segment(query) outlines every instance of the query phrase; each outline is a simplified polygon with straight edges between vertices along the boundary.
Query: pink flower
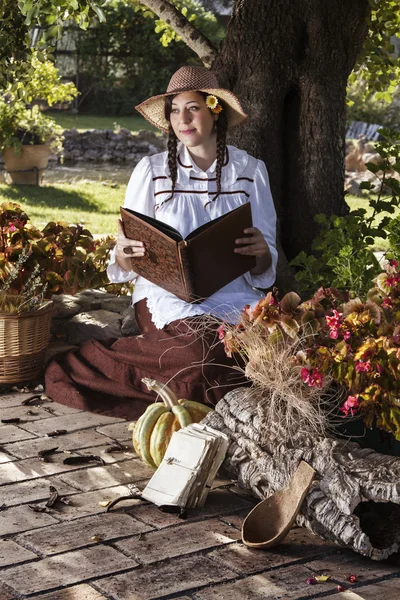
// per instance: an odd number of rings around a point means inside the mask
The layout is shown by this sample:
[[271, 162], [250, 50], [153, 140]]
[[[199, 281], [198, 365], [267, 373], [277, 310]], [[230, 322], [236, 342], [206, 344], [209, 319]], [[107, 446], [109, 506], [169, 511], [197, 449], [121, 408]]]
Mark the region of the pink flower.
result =
[[17, 228], [13, 222], [9, 222], [9, 231], [11, 232], [13, 232], [17, 231]]
[[337, 339], [339, 335], [339, 330], [337, 328], [333, 328], [333, 326], [330, 330], [329, 337], [332, 339]]
[[351, 336], [351, 334], [349, 330], [344, 330], [343, 333], [343, 337], [345, 341], [349, 340]]
[[344, 414], [343, 417], [348, 416], [349, 412], [350, 413], [352, 417], [357, 411], [359, 407], [359, 401], [357, 397], [352, 396], [348, 396], [347, 400], [345, 401], [343, 405], [340, 409]]
[[300, 370], [301, 379], [311, 387], [315, 387], [316, 386], [321, 387], [323, 382], [323, 377], [321, 373], [316, 369], [309, 370], [308, 368], [304, 367]]
[[222, 323], [217, 329], [217, 333], [218, 333], [219, 340], [224, 340], [225, 335], [225, 331], [224, 326]]
[[369, 372], [371, 369], [371, 365], [370, 361], [364, 361], [366, 362], [358, 361], [356, 364], [355, 368], [357, 372], [363, 373], [364, 372]]
[[392, 265], [390, 266], [397, 267], [398, 265], [398, 261], [393, 259], [394, 260], [391, 260], [390, 264]]

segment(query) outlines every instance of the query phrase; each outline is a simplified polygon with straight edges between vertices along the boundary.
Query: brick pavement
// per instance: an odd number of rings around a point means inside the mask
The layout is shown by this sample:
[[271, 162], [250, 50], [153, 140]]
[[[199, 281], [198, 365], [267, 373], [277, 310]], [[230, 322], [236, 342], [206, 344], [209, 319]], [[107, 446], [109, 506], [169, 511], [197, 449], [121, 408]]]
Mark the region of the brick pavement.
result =
[[[127, 425], [124, 421], [72, 409], [47, 401], [37, 406], [26, 406], [21, 403], [32, 393], [3, 393], [0, 397], [0, 420], [19, 419], [10, 423], [0, 421], [0, 600], [19, 600], [25, 597], [46, 600], [141, 600], [178, 598], [182, 600], [268, 599], [281, 600], [319, 598], [345, 600], [400, 600], [400, 555], [394, 556], [384, 563], [377, 563], [323, 541], [300, 528], [294, 528], [281, 545], [268, 551], [249, 550], [241, 542], [240, 529], [243, 517], [253, 505], [253, 500], [237, 489], [212, 491], [204, 509], [192, 512], [185, 521], [175, 515], [163, 513], [150, 504], [132, 498], [107, 514], [104, 505], [122, 495], [130, 495], [133, 484], [143, 487], [151, 472], [132, 451]], [[92, 454], [102, 458], [105, 464], [63, 465], [65, 457]], [[57, 502], [49, 509], [44, 506], [50, 495], [51, 485], [67, 503]], [[309, 585], [306, 579], [317, 574], [331, 575], [327, 582]], [[119, 452], [106, 452], [113, 440], [118, 440], [125, 447]], [[37, 453], [56, 447], [56, 451], [44, 461]], [[349, 574], [357, 574], [356, 584], [348, 583]], [[65, 434], [52, 437], [46, 434], [65, 429]], [[340, 584], [345, 591], [337, 592]]]

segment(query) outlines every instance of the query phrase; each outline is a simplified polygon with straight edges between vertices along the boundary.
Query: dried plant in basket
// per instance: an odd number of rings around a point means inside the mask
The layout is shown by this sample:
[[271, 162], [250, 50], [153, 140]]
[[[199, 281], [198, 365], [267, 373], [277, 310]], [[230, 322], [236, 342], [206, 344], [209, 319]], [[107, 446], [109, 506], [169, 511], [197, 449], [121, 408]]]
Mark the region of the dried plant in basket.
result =
[[44, 305], [47, 284], [43, 284], [40, 275], [40, 265], [37, 264], [23, 285], [18, 294], [9, 292], [12, 283], [19, 275], [23, 267], [29, 256], [28, 248], [24, 248], [21, 252], [16, 263], [12, 265], [6, 278], [0, 288], [0, 314], [18, 314], [36, 311]]
[[320, 328], [325, 312], [321, 304], [312, 302], [301, 303], [300, 297], [294, 292], [289, 292], [279, 303], [272, 293], [268, 293], [252, 310], [248, 305], [243, 310], [241, 319], [238, 325], [222, 324], [219, 328], [219, 337], [224, 343], [226, 354], [239, 353], [243, 359], [245, 375], [253, 382], [248, 393], [258, 399], [257, 408], [257, 423], [262, 435], [264, 422], [268, 431], [274, 430], [286, 441], [301, 432], [318, 435], [325, 435], [328, 425], [328, 418], [337, 403], [336, 396], [331, 387], [331, 378], [327, 372], [324, 377], [316, 370], [309, 375], [308, 386], [304, 381], [304, 362], [307, 350]]

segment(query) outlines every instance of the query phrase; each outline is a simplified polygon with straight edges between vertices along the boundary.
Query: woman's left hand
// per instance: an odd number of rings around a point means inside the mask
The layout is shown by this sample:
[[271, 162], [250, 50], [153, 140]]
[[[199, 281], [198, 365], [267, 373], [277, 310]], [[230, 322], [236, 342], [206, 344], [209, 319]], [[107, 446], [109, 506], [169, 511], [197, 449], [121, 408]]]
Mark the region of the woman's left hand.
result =
[[234, 248], [234, 252], [239, 254], [252, 255], [257, 257], [261, 257], [268, 253], [269, 253], [269, 248], [267, 243], [263, 235], [259, 229], [255, 227], [251, 227], [244, 230], [244, 234], [248, 234], [248, 237], [240, 238], [235, 240], [236, 245], [241, 245], [241, 247]]

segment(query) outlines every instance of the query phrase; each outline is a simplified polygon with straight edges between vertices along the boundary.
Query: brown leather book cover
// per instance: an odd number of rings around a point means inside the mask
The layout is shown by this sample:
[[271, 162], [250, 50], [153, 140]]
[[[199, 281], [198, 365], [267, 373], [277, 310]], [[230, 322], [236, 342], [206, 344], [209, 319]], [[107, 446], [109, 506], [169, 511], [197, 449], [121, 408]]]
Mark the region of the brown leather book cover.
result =
[[243, 236], [244, 229], [252, 226], [251, 206], [248, 202], [226, 214], [196, 229], [184, 240], [177, 230], [160, 221], [127, 208], [121, 207], [120, 211], [126, 237], [144, 242], [146, 253], [143, 257], [132, 259], [132, 268], [139, 275], [188, 302], [200, 302], [244, 273], [254, 268], [256, 261], [254, 256], [234, 254], [235, 240]]

